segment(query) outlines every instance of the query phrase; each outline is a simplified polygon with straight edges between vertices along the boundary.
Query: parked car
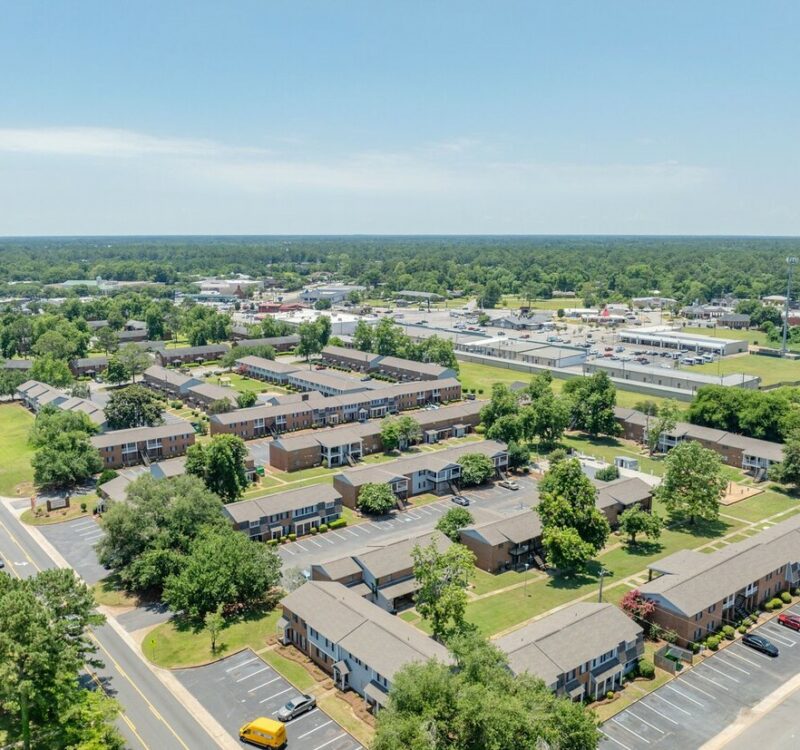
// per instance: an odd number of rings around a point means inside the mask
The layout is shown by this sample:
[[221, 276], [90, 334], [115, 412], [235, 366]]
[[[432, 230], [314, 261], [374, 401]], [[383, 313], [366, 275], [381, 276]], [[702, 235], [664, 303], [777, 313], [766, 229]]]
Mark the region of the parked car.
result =
[[455, 495], [450, 499], [456, 504], [464, 507], [469, 506], [470, 502], [468, 498], [464, 496], [460, 495]]
[[519, 485], [516, 481], [512, 480], [503, 480], [498, 482], [499, 486], [507, 489], [516, 491], [520, 489]]
[[316, 706], [316, 697], [305, 694], [292, 699], [279, 710], [276, 715], [279, 720], [284, 722], [289, 721], [315, 708]]
[[280, 748], [284, 746], [287, 740], [285, 726], [283, 723], [266, 717], [260, 717], [240, 727], [239, 736], [241, 742], [264, 748]]
[[772, 657], [777, 657], [779, 654], [779, 649], [770, 641], [764, 637], [754, 633], [747, 633], [742, 636], [742, 643], [754, 649]]
[[1, 557], [0, 559], [0, 570], [4, 568], [5, 567], [5, 563]]
[[777, 619], [778, 623], [786, 627], [796, 631], [800, 631], [800, 616], [789, 613], [781, 613]]

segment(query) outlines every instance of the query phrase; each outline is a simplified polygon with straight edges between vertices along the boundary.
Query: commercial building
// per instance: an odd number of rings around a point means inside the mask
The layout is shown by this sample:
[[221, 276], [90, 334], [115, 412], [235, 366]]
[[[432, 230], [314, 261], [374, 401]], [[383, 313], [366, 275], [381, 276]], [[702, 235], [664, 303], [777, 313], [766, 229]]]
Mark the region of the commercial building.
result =
[[428, 534], [395, 541], [379, 547], [372, 547], [365, 551], [329, 562], [311, 565], [311, 581], [334, 581], [349, 587], [362, 597], [393, 614], [413, 605], [415, 595], [420, 587], [413, 573], [413, 562], [412, 553], [415, 547], [425, 548], [434, 543], [439, 552], [443, 552], [453, 544], [442, 532], [434, 531]]
[[178, 456], [184, 455], [189, 447], [195, 443], [195, 430], [189, 422], [182, 420], [177, 422], [150, 427], [141, 427], [107, 432], [91, 437], [91, 443], [99, 452], [105, 468], [114, 469], [141, 464], [147, 464]]
[[579, 366], [586, 362], [586, 350], [578, 347], [562, 346], [556, 346], [545, 342], [529, 341], [500, 336], [500, 337], [460, 342], [456, 346], [458, 351], [501, 359], [516, 361], [548, 368], [562, 368]]
[[726, 624], [734, 623], [756, 609], [758, 605], [782, 592], [800, 586], [800, 516], [796, 515], [742, 541], [730, 544], [717, 551], [705, 553], [694, 550], [683, 550], [649, 565], [651, 580], [639, 587], [640, 594], [657, 605], [653, 620], [663, 628], [675, 631], [681, 644], [700, 641]]
[[196, 363], [201, 363], [218, 359], [223, 356], [229, 349], [228, 344], [213, 344], [209, 345], [188, 347], [182, 347], [170, 349], [161, 349], [155, 352], [157, 363], [163, 366]]
[[341, 690], [351, 689], [373, 706], [385, 706], [394, 677], [406, 665], [435, 659], [446, 664], [452, 664], [452, 658], [446, 648], [410, 624], [367, 601], [354, 590], [333, 582], [309, 581], [282, 599], [283, 616], [279, 622], [281, 643], [296, 647], [333, 678], [335, 685]]
[[336, 336], [352, 335], [359, 321], [363, 321], [370, 325], [375, 325], [378, 319], [374, 316], [361, 316], [349, 313], [326, 310], [322, 311], [314, 309], [304, 308], [285, 312], [278, 312], [271, 316], [277, 320], [288, 324], [294, 327], [298, 327], [303, 323], [313, 323], [323, 315], [329, 318], [331, 323], [331, 335]]
[[623, 329], [619, 331], [619, 337], [622, 342], [659, 348], [725, 356], [738, 353], [744, 353], [748, 351], [748, 342], [744, 340], [692, 334], [662, 326], [651, 326], [647, 327]]
[[604, 697], [608, 691], [620, 689], [624, 676], [634, 670], [644, 653], [643, 629], [613, 604], [579, 602], [533, 622], [495, 640], [494, 645], [507, 654], [511, 670], [516, 674], [528, 673], [542, 679], [558, 696], [568, 696], [574, 700], [597, 699]]
[[359, 494], [366, 484], [384, 483], [389, 485], [399, 500], [426, 492], [438, 493], [454, 492], [461, 475], [461, 467], [457, 460], [467, 454], [481, 453], [491, 459], [497, 472], [505, 470], [508, 464], [507, 446], [497, 441], [487, 440], [366, 467], [348, 470], [334, 477], [334, 486], [341, 494], [345, 505], [352, 508], [356, 507]]
[[[702, 446], [719, 454], [726, 464], [742, 469], [763, 478], [770, 466], [783, 460], [783, 444], [766, 441], [716, 429], [679, 421], [673, 429], [661, 435], [657, 446], [658, 450], [665, 452], [683, 441], [692, 440], [699, 442]], [[615, 416], [622, 429], [625, 438], [642, 443], [646, 443], [649, 424], [652, 420], [644, 413], [631, 409], [615, 407]]]
[[212, 416], [210, 420], [211, 434], [235, 434], [245, 439], [252, 439], [296, 430], [327, 426], [379, 418], [402, 411], [458, 400], [461, 396], [461, 386], [458, 380], [452, 380], [393, 384], [376, 391], [367, 391], [328, 398], [313, 393], [303, 394], [300, 401], [293, 399], [276, 404], [236, 410], [231, 412]]
[[311, 529], [337, 520], [341, 515], [342, 508], [341, 497], [337, 491], [329, 485], [315, 485], [262, 497], [226, 504], [223, 508], [223, 512], [231, 521], [235, 529], [248, 534], [251, 538], [259, 541], [277, 539], [294, 533], [300, 536], [310, 533]]
[[306, 288], [300, 293], [299, 298], [304, 302], [308, 304], [313, 304], [321, 300], [328, 301], [332, 304], [337, 304], [345, 301], [352, 292], [359, 293], [365, 291], [367, 287], [355, 285], [343, 285], [328, 285]]

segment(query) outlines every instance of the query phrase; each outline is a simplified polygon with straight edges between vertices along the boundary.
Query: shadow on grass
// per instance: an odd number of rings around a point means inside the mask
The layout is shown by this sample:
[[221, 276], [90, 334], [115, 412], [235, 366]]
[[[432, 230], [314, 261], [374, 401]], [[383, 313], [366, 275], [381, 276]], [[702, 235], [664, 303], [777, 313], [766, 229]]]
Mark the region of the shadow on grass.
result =
[[660, 552], [664, 549], [664, 545], [656, 541], [648, 540], [638, 540], [634, 543], [627, 542], [625, 545], [625, 550], [628, 554], [641, 557], [646, 557], [651, 556]]
[[552, 573], [549, 581], [547, 585], [555, 589], [562, 590], [573, 590], [599, 581], [599, 575], [602, 565], [598, 562], [593, 560], [588, 562], [584, 570], [568, 572], [560, 572]]
[[698, 538], [709, 539], [719, 538], [727, 533], [732, 529], [733, 525], [720, 519], [713, 520], [697, 519], [693, 522], [688, 519], [676, 519], [675, 523], [671, 524], [674, 531], [685, 533]]

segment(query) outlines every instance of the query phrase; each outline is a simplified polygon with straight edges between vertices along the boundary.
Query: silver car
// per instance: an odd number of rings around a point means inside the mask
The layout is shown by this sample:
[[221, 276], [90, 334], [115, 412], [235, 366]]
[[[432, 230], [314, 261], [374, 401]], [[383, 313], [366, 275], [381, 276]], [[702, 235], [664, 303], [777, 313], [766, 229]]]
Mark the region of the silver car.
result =
[[313, 710], [316, 706], [316, 697], [309, 695], [301, 695], [291, 700], [277, 712], [276, 716], [280, 721], [287, 722], [309, 711]]

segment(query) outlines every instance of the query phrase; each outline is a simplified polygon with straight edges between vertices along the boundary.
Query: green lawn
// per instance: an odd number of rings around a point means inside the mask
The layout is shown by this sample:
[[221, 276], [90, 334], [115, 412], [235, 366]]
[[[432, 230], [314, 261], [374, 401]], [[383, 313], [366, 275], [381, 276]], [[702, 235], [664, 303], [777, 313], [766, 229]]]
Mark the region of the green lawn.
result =
[[722, 507], [720, 512], [753, 523], [762, 519], [790, 509], [800, 509], [800, 498], [793, 498], [782, 492], [771, 489], [763, 493], [731, 505]]
[[[216, 385], [221, 384], [234, 389], [241, 393], [251, 391], [258, 394], [266, 392], [283, 394], [287, 393], [286, 389], [264, 381], [247, 377], [232, 371], [220, 376], [213, 375], [209, 375], [205, 377], [206, 382]], [[219, 382], [226, 378], [230, 381], [226, 383]]]
[[225, 656], [246, 647], [259, 650], [266, 646], [265, 639], [276, 632], [277, 621], [281, 615], [281, 609], [275, 609], [266, 613], [254, 613], [229, 624], [218, 637], [217, 653], [212, 655], [209, 635], [204, 630], [184, 625], [173, 620], [163, 623], [150, 632], [142, 642], [143, 652], [152, 663], [165, 668], [175, 668], [199, 665]]
[[530, 570], [526, 572], [508, 571], [497, 574], [492, 574], [477, 568], [476, 569], [476, 574], [473, 581], [474, 585], [473, 592], [478, 595], [482, 595], [494, 591], [521, 583], [528, 579], [529, 582], [541, 577], [541, 573], [535, 570]]
[[[61, 509], [48, 512], [44, 506], [37, 507], [38, 514], [28, 509], [22, 513], [21, 519], [24, 523], [35, 526], [50, 525], [74, 520], [82, 516], [91, 517], [98, 500], [97, 495], [93, 493], [89, 495], [72, 497], [69, 508]], [[86, 512], [81, 509], [81, 503], [86, 503]]]
[[503, 296], [497, 307], [500, 308], [517, 309], [521, 307], [530, 305], [532, 309], [540, 310], [555, 311], [559, 309], [563, 309], [582, 306], [581, 300], [574, 298], [548, 299], [534, 299], [529, 301], [517, 295], [512, 295], [508, 294]]
[[[686, 327], [681, 329], [686, 333], [708, 336], [748, 341], [749, 345], [773, 348], [780, 348], [780, 344], [776, 342], [770, 342], [767, 338], [766, 334], [757, 330], [731, 330], [723, 328]], [[796, 343], [788, 343], [788, 349], [795, 351], [800, 351], [800, 344]]]
[[561, 443], [565, 446], [613, 464], [615, 457], [619, 455], [636, 458], [642, 471], [659, 476], [663, 475], [663, 458], [650, 458], [645, 452], [638, 450], [636, 444], [631, 442], [609, 437], [594, 437], [579, 433], [574, 433], [563, 436]]
[[723, 375], [743, 373], [760, 377], [762, 385], [769, 385], [781, 382], [800, 382], [800, 361], [748, 354], [744, 354], [723, 358], [715, 362], [689, 367], [680, 367], [684, 369], [714, 375]]
[[[1, 404], [0, 409], [0, 457], [0, 495], [13, 497], [17, 495], [16, 487], [21, 484], [28, 485], [33, 482], [33, 471], [30, 463], [34, 452], [27, 442], [29, 432], [34, 420], [33, 415], [19, 404]], [[26, 493], [32, 491], [32, 487], [28, 487]]]

